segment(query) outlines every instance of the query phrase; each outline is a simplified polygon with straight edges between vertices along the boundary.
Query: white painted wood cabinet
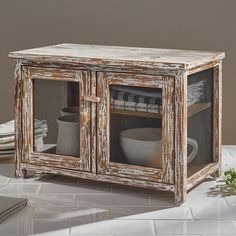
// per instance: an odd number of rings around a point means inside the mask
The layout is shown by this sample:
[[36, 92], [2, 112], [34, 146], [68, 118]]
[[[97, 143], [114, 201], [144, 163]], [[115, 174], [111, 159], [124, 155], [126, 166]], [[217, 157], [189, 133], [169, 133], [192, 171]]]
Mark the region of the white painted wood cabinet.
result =
[[15, 79], [15, 115], [16, 137], [16, 176], [25, 176], [28, 169], [77, 177], [141, 187], [172, 191], [175, 195], [175, 202], [182, 202], [186, 199], [187, 191], [201, 181], [208, 175], [212, 174], [216, 176], [220, 174], [221, 146], [221, 96], [222, 62], [225, 53], [177, 50], [137, 48], [68, 44], [62, 44], [46, 47], [13, 52], [8, 55], [16, 60]]

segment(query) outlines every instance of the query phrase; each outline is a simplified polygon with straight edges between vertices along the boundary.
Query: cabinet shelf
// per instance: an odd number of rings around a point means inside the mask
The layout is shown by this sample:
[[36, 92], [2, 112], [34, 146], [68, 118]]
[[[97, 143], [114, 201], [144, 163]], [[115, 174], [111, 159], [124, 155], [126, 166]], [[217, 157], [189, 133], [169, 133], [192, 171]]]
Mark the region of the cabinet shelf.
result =
[[56, 144], [44, 144], [41, 148], [37, 149], [36, 152], [47, 153], [57, 154], [56, 153]]
[[188, 117], [194, 116], [193, 115], [198, 113], [210, 107], [211, 107], [211, 103], [210, 102], [208, 103], [200, 103], [194, 104], [188, 107], [187, 111], [188, 113]]
[[111, 109], [111, 113], [113, 114], [122, 115], [130, 116], [143, 117], [148, 118], [161, 119], [161, 114], [157, 113], [142, 112], [136, 111], [127, 110], [121, 109]]
[[[114, 114], [120, 115], [133, 116], [149, 118], [157, 119], [161, 119], [162, 117], [162, 115], [157, 113], [153, 113], [145, 112], [134, 111], [119, 109], [111, 109], [111, 113]], [[202, 111], [210, 107], [211, 105], [211, 103], [196, 103], [198, 104], [194, 104], [188, 107], [188, 117], [190, 117], [197, 113]]]

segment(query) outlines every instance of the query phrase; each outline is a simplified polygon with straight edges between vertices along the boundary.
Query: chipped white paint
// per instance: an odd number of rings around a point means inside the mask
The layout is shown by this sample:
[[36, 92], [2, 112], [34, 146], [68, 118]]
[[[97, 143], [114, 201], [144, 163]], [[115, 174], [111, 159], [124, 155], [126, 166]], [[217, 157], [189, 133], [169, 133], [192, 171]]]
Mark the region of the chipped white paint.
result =
[[123, 66], [128, 65], [132, 66], [151, 67], [169, 69], [189, 69], [217, 60], [224, 58], [224, 52], [211, 52], [187, 50], [165, 49], [142, 48], [134, 47], [103, 46], [95, 45], [71, 44], [61, 44], [33, 49], [31, 49], [15, 52], [8, 54], [12, 58], [34, 61], [66, 63], [74, 63], [89, 64], [94, 66], [98, 65], [117, 66]]

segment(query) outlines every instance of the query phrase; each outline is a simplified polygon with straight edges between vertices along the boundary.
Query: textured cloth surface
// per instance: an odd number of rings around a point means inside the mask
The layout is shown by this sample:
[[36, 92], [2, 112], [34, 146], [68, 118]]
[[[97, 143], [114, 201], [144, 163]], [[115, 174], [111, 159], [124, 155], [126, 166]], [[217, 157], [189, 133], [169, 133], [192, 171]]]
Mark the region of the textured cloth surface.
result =
[[[156, 89], [156, 91], [147, 91], [142, 88], [137, 88], [117, 86], [112, 86], [111, 91], [111, 95], [110, 104], [112, 109], [117, 109], [133, 111], [153, 113], [157, 113], [162, 114], [162, 94], [161, 89]], [[187, 96], [188, 100], [188, 107], [196, 103], [203, 101], [205, 96], [204, 93], [206, 85], [207, 80], [202, 80], [188, 86]]]

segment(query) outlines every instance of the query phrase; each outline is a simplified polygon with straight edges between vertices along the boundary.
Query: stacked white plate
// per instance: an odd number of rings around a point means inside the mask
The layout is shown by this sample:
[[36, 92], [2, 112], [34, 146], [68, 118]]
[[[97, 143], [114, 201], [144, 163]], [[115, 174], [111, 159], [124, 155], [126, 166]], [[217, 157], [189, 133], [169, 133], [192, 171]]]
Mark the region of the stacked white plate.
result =
[[[0, 125], [0, 158], [4, 158], [13, 157], [15, 152], [15, 143], [14, 124], [14, 120], [13, 120]], [[35, 119], [34, 126], [34, 138], [35, 136], [34, 142], [35, 148], [36, 150], [40, 149], [44, 146], [44, 142], [43, 140], [47, 135], [48, 128], [46, 120], [39, 120]]]
[[0, 158], [4, 158], [13, 157], [15, 152], [15, 141], [14, 143], [15, 138], [14, 133], [14, 120], [10, 121], [0, 125]]

